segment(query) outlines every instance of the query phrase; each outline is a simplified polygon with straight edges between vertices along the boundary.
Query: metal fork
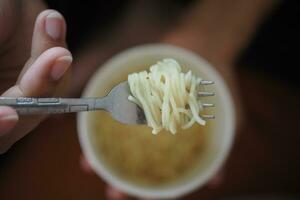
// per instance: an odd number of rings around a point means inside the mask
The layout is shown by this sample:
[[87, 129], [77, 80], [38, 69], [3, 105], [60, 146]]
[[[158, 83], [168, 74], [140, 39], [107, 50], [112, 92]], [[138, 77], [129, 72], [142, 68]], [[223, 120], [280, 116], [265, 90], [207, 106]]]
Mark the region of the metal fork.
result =
[[[138, 106], [134, 103], [128, 100], [128, 96], [130, 95], [129, 85], [128, 85], [127, 81], [120, 83], [111, 90], [107, 96], [100, 98], [43, 98], [21, 97], [16, 98], [6, 97], [0, 97], [0, 106], [9, 106], [15, 109], [20, 115], [39, 114], [48, 114], [69, 113], [86, 111], [103, 110], [110, 112], [113, 118], [118, 121], [125, 124], [146, 124], [146, 119], [143, 110]], [[199, 92], [199, 97], [212, 96], [214, 95], [214, 93], [206, 92]], [[207, 119], [213, 119], [215, 115], [203, 115], [202, 118]], [[213, 84], [213, 81], [202, 81], [200, 84], [204, 85]], [[204, 103], [201, 105], [205, 108], [214, 106], [214, 104]]]

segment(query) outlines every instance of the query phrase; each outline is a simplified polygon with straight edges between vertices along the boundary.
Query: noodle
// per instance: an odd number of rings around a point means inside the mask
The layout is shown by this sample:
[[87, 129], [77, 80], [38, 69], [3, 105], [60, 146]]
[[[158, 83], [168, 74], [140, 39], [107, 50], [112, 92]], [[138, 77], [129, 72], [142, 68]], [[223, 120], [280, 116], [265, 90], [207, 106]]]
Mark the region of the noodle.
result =
[[144, 71], [137, 73], [130, 74], [128, 77], [128, 83], [130, 88], [131, 94], [128, 99], [143, 108], [148, 125], [153, 129], [151, 133], [156, 134], [163, 129], [167, 130], [174, 134], [177, 132], [177, 128], [180, 127], [186, 129], [190, 127], [196, 122], [201, 125], [205, 125], [206, 121], [201, 118], [199, 114], [203, 109], [201, 102], [197, 97], [198, 89], [201, 79], [193, 75], [191, 71], [183, 73], [180, 65], [173, 59], [168, 58], [158, 62], [150, 67], [150, 72]]

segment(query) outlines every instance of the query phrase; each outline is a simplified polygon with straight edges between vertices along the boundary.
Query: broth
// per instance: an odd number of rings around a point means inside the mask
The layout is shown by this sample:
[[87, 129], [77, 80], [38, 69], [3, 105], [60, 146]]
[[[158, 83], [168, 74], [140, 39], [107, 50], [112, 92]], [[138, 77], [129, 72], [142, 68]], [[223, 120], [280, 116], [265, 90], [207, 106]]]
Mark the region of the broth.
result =
[[[174, 135], [166, 131], [162, 131], [155, 135], [151, 133], [152, 129], [145, 125], [124, 125], [114, 120], [109, 113], [102, 111], [88, 113], [88, 118], [92, 141], [94, 148], [105, 167], [123, 180], [139, 185], [143, 185], [153, 187], [159, 187], [172, 184], [192, 177], [199, 168], [205, 164], [203, 159], [207, 154], [208, 145], [213, 127], [213, 121], [207, 121], [206, 127], [195, 123], [191, 128], [184, 130], [178, 128], [178, 132]], [[99, 93], [95, 92], [94, 96], [102, 96], [108, 92], [110, 88], [122, 81], [126, 80], [128, 74], [148, 68], [140, 66], [135, 68], [121, 68], [120, 72], [115, 74], [113, 79], [108, 79], [99, 83]], [[206, 109], [202, 114], [207, 114], [212, 113], [210, 109]]]
[[209, 123], [205, 126], [201, 126], [197, 124], [186, 130], [180, 130], [174, 135], [166, 131], [162, 131], [157, 135], [153, 135], [150, 128], [145, 125], [132, 126], [124, 125], [116, 121], [106, 112], [100, 111], [90, 113], [90, 120], [93, 139], [96, 150], [108, 168], [123, 179], [130, 182], [141, 185], [154, 186], [160, 186], [176, 182], [185, 178], [192, 176], [192, 172], [196, 170], [199, 165], [206, 146], [205, 144], [208, 138], [209, 132]]

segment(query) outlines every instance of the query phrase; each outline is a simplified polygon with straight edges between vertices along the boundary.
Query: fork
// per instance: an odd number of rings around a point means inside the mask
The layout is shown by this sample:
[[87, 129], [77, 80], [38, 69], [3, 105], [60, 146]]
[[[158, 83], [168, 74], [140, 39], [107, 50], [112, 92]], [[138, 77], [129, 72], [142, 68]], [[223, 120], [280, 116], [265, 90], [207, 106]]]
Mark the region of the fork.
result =
[[[86, 111], [103, 110], [111, 113], [112, 117], [116, 120], [124, 124], [146, 124], [147, 122], [143, 110], [139, 106], [132, 102], [127, 99], [130, 94], [129, 86], [127, 80], [117, 85], [109, 92], [107, 96], [100, 98], [43, 98], [21, 97], [16, 98], [8, 97], [0, 97], [0, 106], [9, 106], [15, 109], [19, 115], [48, 114], [69, 113]], [[200, 97], [212, 96], [215, 94], [211, 92], [199, 92], [198, 95]], [[199, 83], [202, 85], [206, 85], [213, 84], [213, 81], [208, 81], [204, 80]], [[215, 115], [202, 115], [201, 117], [205, 119], [213, 119]], [[203, 108], [209, 107], [213, 107], [215, 104], [206, 103], [202, 103]]]

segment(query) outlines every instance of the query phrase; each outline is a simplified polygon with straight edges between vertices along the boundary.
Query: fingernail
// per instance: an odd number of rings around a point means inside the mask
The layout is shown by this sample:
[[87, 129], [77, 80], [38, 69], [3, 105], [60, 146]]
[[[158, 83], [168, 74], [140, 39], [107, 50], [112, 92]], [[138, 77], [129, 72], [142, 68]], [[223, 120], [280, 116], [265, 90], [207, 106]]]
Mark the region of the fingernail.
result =
[[63, 28], [63, 19], [62, 15], [57, 12], [52, 12], [46, 17], [45, 28], [46, 33], [53, 39], [55, 40], [59, 39], [63, 37], [63, 32], [62, 34]]
[[70, 56], [65, 56], [58, 58], [55, 62], [52, 68], [51, 75], [52, 79], [56, 81], [62, 78], [62, 77], [65, 73], [69, 67], [72, 62], [72, 57]]

